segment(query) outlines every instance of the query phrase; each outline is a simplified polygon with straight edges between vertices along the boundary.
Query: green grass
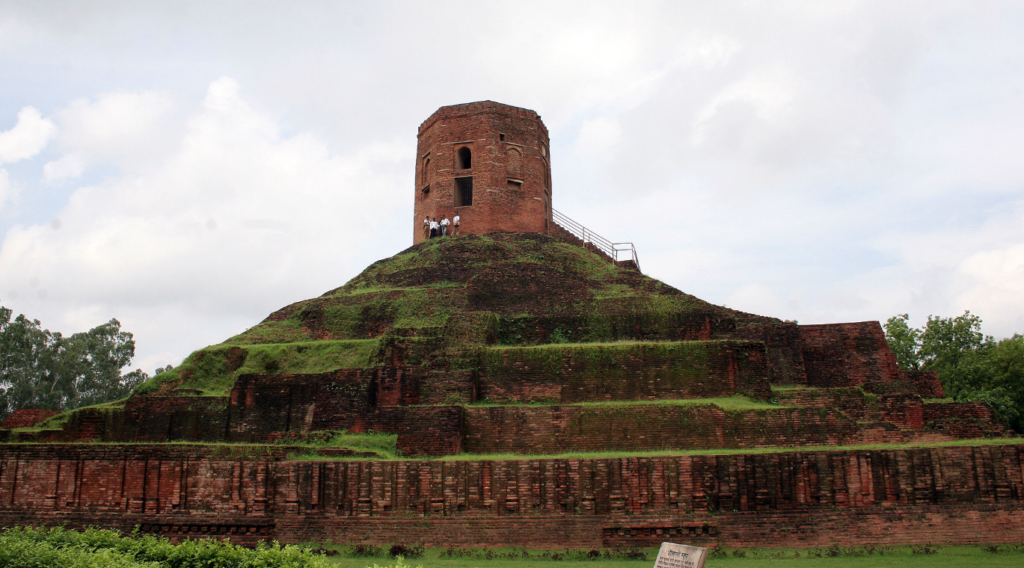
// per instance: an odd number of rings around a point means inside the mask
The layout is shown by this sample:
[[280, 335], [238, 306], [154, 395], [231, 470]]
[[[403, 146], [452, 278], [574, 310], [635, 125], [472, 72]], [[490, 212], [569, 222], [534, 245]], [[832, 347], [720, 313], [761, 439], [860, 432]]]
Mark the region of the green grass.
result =
[[111, 411], [123, 409], [127, 398], [68, 410], [50, 417], [36, 425], [32, 427], [15, 429], [15, 431], [29, 432], [47, 430], [61, 430], [76, 412], [88, 409], [98, 409]]
[[[200, 390], [205, 396], [227, 396], [239, 375], [250, 373], [322, 373], [344, 368], [362, 368], [370, 365], [370, 358], [379, 344], [376, 339], [361, 340], [314, 341], [278, 344], [239, 345], [222, 344], [213, 346], [194, 352], [179, 367], [155, 376], [136, 388], [135, 394], [148, 394], [158, 389], [161, 384], [173, 381], [180, 381], [176, 388]], [[228, 354], [233, 347], [245, 351], [245, 360], [241, 367], [228, 372]]]
[[[306, 461], [324, 459], [316, 451], [321, 448], [341, 448], [348, 449], [358, 452], [374, 452], [378, 458], [385, 460], [395, 460], [401, 457], [397, 449], [397, 434], [368, 432], [364, 433], [337, 432], [330, 436], [320, 439], [312, 438], [299, 442], [284, 442], [289, 446], [298, 446], [308, 448], [310, 450], [289, 455], [289, 459]], [[367, 459], [366, 457], [360, 456], [352, 459]]]
[[[677, 455], [724, 455], [824, 451], [847, 451], [892, 450], [937, 447], [970, 447], [1024, 444], [1024, 437], [951, 440], [942, 442], [891, 444], [869, 444], [838, 446], [816, 446], [749, 448], [677, 449], [641, 451], [578, 451], [559, 453], [465, 453], [428, 457], [417, 457], [415, 461], [452, 462], [486, 461], [559, 460], [603, 460], [621, 457], [659, 457]], [[342, 434], [323, 442], [285, 442], [281, 445], [315, 448], [324, 447], [345, 447], [358, 451], [376, 451], [379, 456], [377, 460], [389, 462], [408, 460], [398, 454], [394, 448], [397, 438], [396, 434], [369, 433], [365, 434]], [[223, 451], [245, 454], [263, 454], [278, 446], [270, 444], [259, 444], [216, 442], [198, 442], [180, 440], [172, 442], [106, 442], [94, 441], [84, 442], [92, 445], [137, 446], [185, 445], [223, 448]], [[350, 456], [316, 456], [314, 451], [294, 454], [297, 461], [374, 461], [374, 457]], [[7, 445], [41, 445], [47, 442], [11, 442]]]
[[713, 405], [725, 410], [751, 410], [782, 409], [791, 407], [751, 399], [744, 395], [739, 394], [728, 397], [689, 399], [641, 400], [597, 401], [573, 403], [562, 403], [557, 401], [547, 400], [524, 402], [501, 403], [484, 400], [465, 405], [472, 407], [527, 406], [564, 406], [607, 407], [654, 405], [679, 406]]
[[455, 461], [502, 461], [560, 459], [605, 459], [643, 457], [685, 456], [698, 455], [725, 455], [770, 454], [800, 452], [843, 451], [895, 450], [936, 447], [987, 446], [1024, 444], [1024, 437], [1011, 438], [973, 439], [926, 443], [876, 444], [838, 446], [813, 446], [757, 448], [700, 449], [684, 450], [676, 449], [644, 451], [572, 452], [557, 454], [523, 454], [505, 453], [483, 454], [461, 454], [428, 459]]
[[[830, 549], [835, 556], [829, 556], [829, 548], [779, 549], [724, 549], [725, 557], [708, 558], [707, 568], [887, 568], [925, 568], [962, 568], [966, 566], [1017, 567], [1024, 564], [1024, 547], [1003, 545], [997, 548], [998, 552], [988, 552], [985, 546], [928, 546], [936, 553], [923, 555], [923, 548], [906, 546], [876, 547], [868, 555], [868, 542], [865, 547], [843, 547]], [[507, 558], [510, 548], [490, 549], [495, 558], [488, 560], [483, 552], [473, 557], [465, 558], [443, 556], [444, 549], [427, 549], [423, 557], [404, 560], [409, 567], [440, 568], [651, 568], [657, 555], [657, 548], [646, 548], [647, 559], [606, 558], [581, 559], [580, 551], [568, 554], [563, 551], [554, 551], [564, 555], [562, 560], [552, 560], [550, 550], [547, 558], [540, 557], [545, 551], [530, 549], [527, 557]], [[327, 559], [337, 568], [360, 568], [377, 566], [395, 566], [396, 560], [386, 557], [354, 557], [343, 553]]]
[[378, 286], [357, 286], [347, 290], [343, 288], [333, 294], [331, 294], [335, 297], [339, 296], [368, 294], [384, 292], [417, 292], [421, 290], [436, 289], [465, 288], [465, 284], [449, 282], [438, 282], [440, 283], [426, 284], [416, 287], [400, 287]]
[[229, 339], [223, 343], [231, 345], [277, 343], [287, 343], [311, 340], [309, 334], [303, 330], [299, 321], [295, 320], [286, 320], [284, 321], [271, 321], [263, 322]]

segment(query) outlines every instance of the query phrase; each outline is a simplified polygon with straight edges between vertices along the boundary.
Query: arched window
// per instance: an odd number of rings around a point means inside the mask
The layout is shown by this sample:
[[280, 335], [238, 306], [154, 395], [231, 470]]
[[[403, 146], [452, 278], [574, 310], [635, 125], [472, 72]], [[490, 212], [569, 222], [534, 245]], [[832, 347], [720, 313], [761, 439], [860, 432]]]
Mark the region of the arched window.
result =
[[522, 165], [522, 157], [518, 149], [510, 148], [507, 152], [506, 162], [508, 174], [512, 176], [518, 177], [521, 175]]
[[421, 177], [421, 185], [429, 185], [430, 181], [430, 168], [431, 162], [430, 158], [426, 158], [423, 163], [423, 167]]
[[470, 169], [472, 166], [472, 161], [471, 152], [468, 147], [463, 147], [458, 150], [457, 155], [457, 161], [459, 169]]

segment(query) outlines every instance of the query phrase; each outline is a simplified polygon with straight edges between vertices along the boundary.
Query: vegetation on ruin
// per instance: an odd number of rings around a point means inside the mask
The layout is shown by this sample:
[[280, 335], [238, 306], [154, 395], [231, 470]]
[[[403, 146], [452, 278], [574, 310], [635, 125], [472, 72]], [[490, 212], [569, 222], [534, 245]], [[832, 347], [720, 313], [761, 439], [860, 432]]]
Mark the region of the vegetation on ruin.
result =
[[491, 369], [499, 369], [512, 363], [523, 364], [552, 376], [559, 374], [567, 364], [574, 366], [583, 366], [594, 371], [594, 379], [598, 380], [604, 375], [599, 369], [611, 373], [610, 379], [621, 375], [620, 366], [633, 358], [662, 358], [681, 382], [688, 378], [708, 376], [708, 351], [718, 346], [718, 342], [706, 342], [692, 341], [659, 343], [643, 342], [634, 342], [583, 344], [552, 344], [527, 347], [500, 347], [481, 350], [481, 367]]
[[279, 344], [261, 344], [239, 345], [223, 344], [211, 346], [192, 353], [180, 366], [153, 376], [146, 382], [136, 388], [135, 393], [141, 395], [153, 393], [165, 385], [178, 389], [197, 391], [205, 396], [226, 396], [230, 391], [237, 377], [243, 374], [314, 373], [323, 373], [340, 369], [367, 367], [379, 343], [376, 339], [356, 340], [311, 341]]
[[[596, 342], [616, 339], [616, 327], [639, 326], [650, 336], [665, 335], [681, 313], [706, 312], [725, 318], [745, 318], [749, 315], [712, 305], [641, 274], [617, 267], [582, 247], [543, 235], [500, 234], [425, 241], [392, 257], [373, 264], [350, 282], [317, 298], [298, 302], [274, 313], [263, 322], [225, 342], [232, 345], [289, 342], [316, 339], [361, 339], [378, 337], [392, 330], [402, 330], [401, 336], [420, 335], [448, 326], [453, 315], [483, 313], [499, 318], [497, 338], [503, 344], [530, 344], [538, 341], [522, 330], [536, 325], [537, 318], [560, 317], [562, 325], [553, 325], [552, 342]], [[473, 283], [490, 278], [502, 279], [506, 275], [528, 279], [536, 275], [548, 290], [577, 289], [583, 294], [567, 304], [534, 305], [509, 313], [492, 313], [492, 306], [476, 304], [509, 299], [501, 289], [494, 289], [495, 298], [473, 296]]]
[[727, 411], [782, 409], [791, 407], [769, 402], [755, 400], [741, 394], [726, 397], [679, 399], [633, 400], [605, 401], [592, 401], [572, 403], [563, 403], [553, 399], [542, 399], [527, 401], [493, 401], [486, 398], [466, 405], [470, 407], [529, 406], [596, 407], [594, 408], [613, 407], [659, 406], [712, 406]]
[[922, 328], [910, 328], [908, 313], [890, 317], [884, 325], [887, 339], [901, 368], [926, 370], [937, 372], [945, 394], [957, 402], [983, 402], [989, 404], [1016, 432], [1024, 432], [1024, 335], [1020, 334], [998, 341], [981, 333], [982, 319], [968, 311], [962, 315], [949, 318], [930, 316]]
[[4, 528], [0, 534], [0, 566], [14, 568], [46, 567], [51, 568], [164, 568], [179, 567], [202, 568], [324, 568], [330, 565], [324, 556], [304, 547], [262, 543], [251, 549], [212, 539], [188, 540], [179, 544], [173, 544], [164, 537], [140, 534], [123, 535], [116, 531], [90, 528], [80, 532], [59, 527], [41, 528], [27, 526]]
[[55, 415], [48, 418], [34, 427], [28, 428], [20, 428], [15, 430], [24, 431], [60, 430], [73, 418], [75, 414], [83, 411], [92, 409], [110, 412], [114, 412], [119, 411], [124, 408], [127, 397], [121, 399], [78, 408]]
[[527, 454], [505, 453], [472, 454], [468, 453], [426, 459], [446, 461], [444, 460], [518, 460], [646, 458], [671, 456], [724, 455], [742, 455], [792, 453], [860, 451], [883, 450], [898, 450], [940, 447], [976, 447], [1024, 444], [1024, 437], [1011, 438], [965, 439], [935, 442], [916, 442], [885, 444], [798, 446], [780, 446], [760, 448], [671, 449], [647, 451], [603, 451], [569, 452], [554, 454]]
[[350, 450], [356, 453], [352, 458], [365, 459], [371, 459], [375, 455], [377, 459], [391, 460], [400, 458], [401, 454], [397, 449], [397, 434], [391, 433], [368, 432], [364, 433], [350, 433], [346, 431], [336, 432], [310, 433], [301, 441], [282, 441], [283, 444], [307, 449], [289, 455], [289, 459], [306, 460], [316, 460], [323, 459], [323, 455], [317, 451], [325, 448]]

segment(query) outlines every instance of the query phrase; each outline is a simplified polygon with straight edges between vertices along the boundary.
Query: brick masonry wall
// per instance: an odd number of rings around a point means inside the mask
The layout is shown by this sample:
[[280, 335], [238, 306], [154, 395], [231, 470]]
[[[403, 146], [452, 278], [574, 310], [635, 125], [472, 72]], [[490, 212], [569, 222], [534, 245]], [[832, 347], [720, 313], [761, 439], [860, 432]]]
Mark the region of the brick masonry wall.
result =
[[[905, 432], [890, 424], [860, 423], [842, 414], [823, 408], [789, 408], [765, 410], [725, 411], [710, 405], [634, 405], [630, 406], [506, 406], [465, 408], [463, 450], [472, 453], [541, 453], [552, 454], [577, 451], [653, 451], [667, 449], [702, 449], [812, 446], [911, 441], [918, 439], [919, 432]], [[953, 439], [952, 435], [938, 434], [933, 439]]]
[[[551, 222], [550, 154], [547, 129], [534, 111], [487, 101], [440, 107], [419, 127], [414, 208], [414, 244], [423, 240], [423, 221], [425, 216], [439, 218], [445, 214], [451, 220], [457, 212], [462, 218], [461, 234], [478, 234], [501, 231], [546, 233]], [[456, 207], [456, 181], [457, 177], [471, 177], [473, 182], [472, 205]], [[471, 168], [461, 169], [457, 155], [461, 148], [469, 149], [472, 157]]]
[[961, 438], [989, 438], [1013, 435], [1005, 424], [987, 404], [976, 402], [964, 402], [962, 403], [924, 403], [922, 410], [922, 420], [931, 429]]
[[0, 524], [45, 523], [91, 524], [129, 529], [135, 525], [171, 536], [231, 535], [234, 541], [270, 537], [289, 542], [332, 539], [338, 542], [424, 542], [431, 546], [458, 545], [578, 547], [655, 544], [662, 540], [735, 546], [804, 546], [916, 543], [1020, 542], [1024, 537], [1024, 448], [1018, 445], [891, 450], [790, 452], [775, 454], [596, 459], [462, 461], [287, 461], [288, 448], [176, 446], [12, 445], [0, 446]]
[[19, 409], [12, 412], [0, 425], [0, 429], [5, 429], [26, 428], [34, 426], [59, 413], [57, 411], [41, 409]]
[[808, 385], [804, 361], [803, 346], [801, 339], [801, 327], [794, 323], [766, 323], [744, 327], [729, 335], [751, 340], [760, 341], [764, 343], [767, 352], [769, 364], [769, 376], [772, 384], [779, 385]]
[[914, 391], [923, 398], [944, 398], [945, 394], [937, 373], [933, 371], [905, 370], [899, 370], [899, 380], [908, 382], [914, 385]]
[[835, 387], [856, 386], [870, 382], [886, 382], [899, 380], [899, 371], [895, 358], [885, 339], [883, 330], [878, 322], [847, 323], [799, 326], [804, 363], [808, 385], [818, 387]]
[[730, 396], [736, 393], [766, 394], [759, 391], [767, 386], [766, 357], [762, 343], [715, 341], [578, 347], [508, 348], [483, 351], [479, 372], [479, 398], [500, 401], [526, 401], [548, 399], [560, 402], [702, 398]]
[[448, 406], [446, 407], [431, 407], [410, 409], [398, 426], [397, 449], [411, 457], [452, 455], [460, 453], [463, 449], [463, 411], [461, 407]]
[[[552, 343], [556, 333], [569, 342], [587, 342], [596, 337], [601, 341], [700, 341], [735, 338], [735, 321], [721, 317], [717, 314], [696, 310], [685, 313], [653, 314], [635, 313], [636, 304], [623, 304], [624, 300], [605, 301], [601, 309], [610, 313], [599, 315], [554, 314], [550, 315], [515, 315], [517, 307], [531, 308], [518, 313], [532, 311], [536, 308], [535, 303], [518, 306], [507, 301], [499, 303], [499, 296], [495, 295], [494, 307], [511, 314], [500, 318], [497, 331], [499, 343], [507, 345], [538, 344]], [[509, 291], [514, 285], [514, 281], [510, 281], [501, 286], [501, 291]], [[514, 293], [524, 295], [529, 292], [519, 289]], [[565, 287], [564, 282], [559, 282], [558, 286]], [[487, 293], [494, 294], [493, 289], [489, 289]]]

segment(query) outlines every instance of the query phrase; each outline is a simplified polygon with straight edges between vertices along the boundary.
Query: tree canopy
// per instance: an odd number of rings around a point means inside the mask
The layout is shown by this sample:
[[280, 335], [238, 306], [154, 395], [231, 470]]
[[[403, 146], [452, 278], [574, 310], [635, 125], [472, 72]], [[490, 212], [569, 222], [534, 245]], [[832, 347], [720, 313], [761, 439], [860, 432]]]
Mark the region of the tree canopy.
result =
[[135, 344], [132, 334], [120, 329], [120, 322], [115, 319], [84, 332], [65, 337], [60, 333], [43, 329], [39, 321], [20, 315], [12, 319], [13, 311], [0, 305], [0, 420], [19, 408], [38, 408], [62, 411], [127, 397], [136, 385], [148, 378], [141, 369], [122, 374], [122, 370], [130, 364], [135, 352]]
[[947, 396], [959, 401], [977, 401], [989, 403], [1017, 432], [1024, 431], [1024, 336], [1019, 334], [997, 341], [981, 332], [981, 318], [966, 311], [963, 315], [949, 318], [929, 316], [925, 326], [921, 329], [909, 327], [909, 314], [899, 314], [888, 319], [884, 326], [887, 338], [901, 368], [936, 371]]

